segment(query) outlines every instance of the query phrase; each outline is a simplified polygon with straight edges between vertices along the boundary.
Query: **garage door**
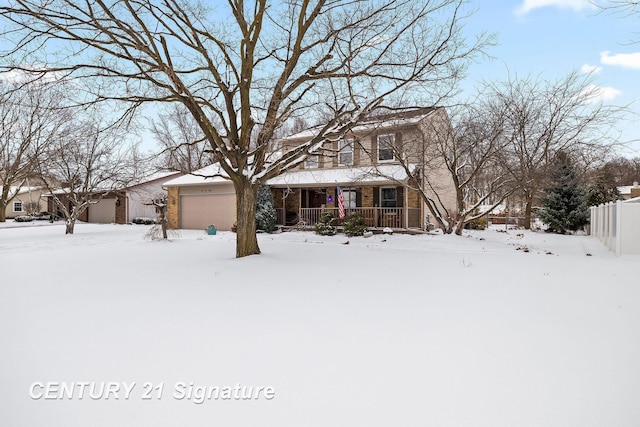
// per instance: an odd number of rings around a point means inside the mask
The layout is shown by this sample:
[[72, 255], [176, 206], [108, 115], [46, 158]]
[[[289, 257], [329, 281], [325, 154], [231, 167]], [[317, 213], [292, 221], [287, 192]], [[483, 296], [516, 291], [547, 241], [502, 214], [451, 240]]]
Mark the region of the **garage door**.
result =
[[115, 198], [111, 198], [109, 199], [104, 199], [100, 200], [97, 204], [90, 204], [88, 211], [88, 222], [93, 223], [115, 223], [115, 212], [116, 208], [115, 203]]
[[236, 221], [235, 210], [235, 194], [208, 194], [206, 195], [185, 195], [180, 197], [180, 228], [187, 229], [204, 229], [211, 224], [215, 224], [219, 230], [228, 231]]

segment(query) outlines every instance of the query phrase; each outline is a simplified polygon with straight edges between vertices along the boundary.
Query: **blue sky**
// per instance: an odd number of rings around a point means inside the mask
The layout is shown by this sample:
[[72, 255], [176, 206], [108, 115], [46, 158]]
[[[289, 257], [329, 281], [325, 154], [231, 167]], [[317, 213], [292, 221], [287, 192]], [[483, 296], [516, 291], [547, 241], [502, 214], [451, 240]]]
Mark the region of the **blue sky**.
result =
[[[503, 79], [510, 73], [523, 77], [528, 75], [554, 80], [562, 77], [575, 70], [591, 71], [595, 73], [595, 83], [603, 88], [601, 92], [606, 101], [618, 105], [632, 104], [632, 110], [639, 116], [620, 124], [624, 139], [640, 139], [640, 129], [634, 124], [640, 117], [640, 43], [632, 43], [634, 39], [640, 40], [640, 13], [635, 16], [597, 10], [590, 0], [472, 0], [472, 6], [478, 11], [466, 21], [466, 30], [470, 35], [483, 30], [496, 34], [498, 45], [488, 49], [491, 60], [480, 58], [469, 70], [469, 87], [483, 80]], [[640, 156], [640, 142], [636, 142], [622, 154], [632, 157]]]

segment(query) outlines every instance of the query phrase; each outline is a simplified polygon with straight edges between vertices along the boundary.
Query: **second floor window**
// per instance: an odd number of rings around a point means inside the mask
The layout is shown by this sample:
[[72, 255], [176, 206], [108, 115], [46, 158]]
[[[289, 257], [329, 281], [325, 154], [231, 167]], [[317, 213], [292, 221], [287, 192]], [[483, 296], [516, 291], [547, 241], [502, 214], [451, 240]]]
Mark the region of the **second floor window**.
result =
[[318, 168], [319, 166], [319, 155], [309, 155], [306, 159], [304, 163], [304, 168], [307, 169], [314, 168]]
[[378, 148], [378, 161], [380, 162], [391, 161], [395, 160], [394, 151], [395, 139], [395, 135], [391, 134], [381, 135], [377, 136]]
[[354, 164], [353, 159], [353, 139], [340, 139], [339, 143], [338, 162], [340, 166], [350, 166]]

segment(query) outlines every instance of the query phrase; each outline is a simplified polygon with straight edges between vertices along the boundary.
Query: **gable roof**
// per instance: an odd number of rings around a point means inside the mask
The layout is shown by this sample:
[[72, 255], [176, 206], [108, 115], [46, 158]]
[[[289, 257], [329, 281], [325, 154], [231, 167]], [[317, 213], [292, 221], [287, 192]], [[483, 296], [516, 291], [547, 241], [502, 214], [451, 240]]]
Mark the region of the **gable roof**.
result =
[[231, 182], [228, 177], [228, 176], [222, 169], [219, 164], [216, 163], [205, 167], [193, 172], [190, 174], [186, 174], [170, 180], [163, 183], [163, 187], [213, 184], [227, 183]]
[[[392, 128], [418, 124], [424, 119], [435, 111], [441, 109], [441, 107], [426, 107], [417, 109], [405, 110], [401, 110], [396, 112], [369, 117], [358, 123], [351, 129], [350, 133], [363, 133]], [[321, 129], [321, 126], [316, 126], [281, 139], [282, 141], [311, 139], [316, 136], [318, 130]]]

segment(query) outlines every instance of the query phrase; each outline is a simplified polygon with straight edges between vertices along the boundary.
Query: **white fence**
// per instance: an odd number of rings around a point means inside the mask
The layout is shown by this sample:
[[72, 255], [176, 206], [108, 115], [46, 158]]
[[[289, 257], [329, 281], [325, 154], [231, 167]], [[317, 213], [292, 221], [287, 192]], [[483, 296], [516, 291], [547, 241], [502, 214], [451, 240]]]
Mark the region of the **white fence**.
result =
[[640, 198], [629, 199], [631, 200], [613, 202], [596, 206], [590, 208], [591, 212], [591, 235], [597, 238], [618, 255], [640, 254]]

